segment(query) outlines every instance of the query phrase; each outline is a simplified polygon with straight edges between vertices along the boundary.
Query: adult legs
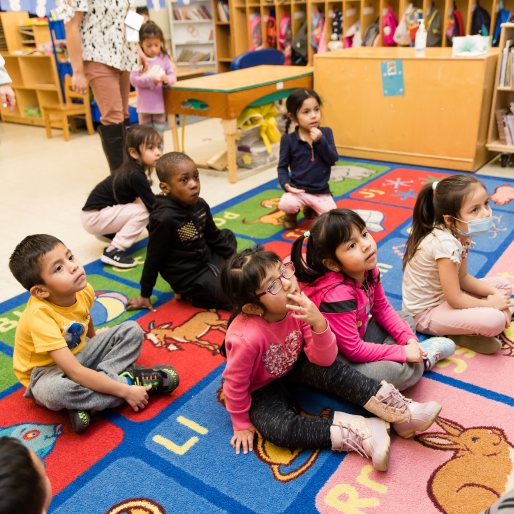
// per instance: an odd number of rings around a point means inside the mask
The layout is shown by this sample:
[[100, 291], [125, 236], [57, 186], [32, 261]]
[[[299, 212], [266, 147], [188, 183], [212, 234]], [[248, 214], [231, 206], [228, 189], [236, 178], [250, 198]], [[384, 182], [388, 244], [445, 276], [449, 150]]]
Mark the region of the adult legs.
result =
[[128, 72], [124, 72], [107, 65], [90, 61], [84, 61], [84, 67], [85, 75], [89, 81], [101, 114], [101, 124], [98, 128], [104, 152], [108, 162], [111, 174], [123, 164], [124, 121], [125, 112], [128, 117], [128, 90], [124, 74], [128, 76]]

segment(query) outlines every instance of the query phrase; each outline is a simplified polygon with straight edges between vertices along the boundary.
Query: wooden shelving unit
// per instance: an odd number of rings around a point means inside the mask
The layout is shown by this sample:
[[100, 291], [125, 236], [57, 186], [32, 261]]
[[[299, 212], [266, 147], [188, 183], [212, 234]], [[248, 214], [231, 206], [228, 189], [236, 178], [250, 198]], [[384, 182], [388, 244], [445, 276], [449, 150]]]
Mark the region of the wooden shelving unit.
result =
[[507, 163], [509, 154], [514, 154], [514, 146], [501, 143], [499, 135], [496, 117], [496, 111], [510, 108], [510, 103], [514, 101], [514, 89], [512, 88], [498, 86], [500, 81], [501, 63], [502, 53], [508, 39], [514, 39], [514, 23], [505, 23], [501, 25], [502, 28], [499, 47], [500, 52], [499, 54], [494, 87], [489, 125], [488, 135], [486, 147], [491, 151], [502, 153], [502, 166], [505, 167]]
[[[217, 65], [216, 58], [217, 54], [216, 47], [216, 39], [214, 35], [215, 14], [213, 10], [212, 0], [198, 0], [192, 3], [180, 5], [175, 1], [171, 0], [168, 3], [168, 10], [170, 21], [172, 50], [177, 66], [186, 69], [191, 66], [200, 67], [206, 71], [217, 70]], [[186, 13], [192, 10], [197, 10], [199, 6], [205, 8], [213, 18], [208, 20], [207, 19], [197, 20], [176, 20], [174, 16], [174, 10], [180, 9]], [[194, 62], [195, 63], [183, 62], [177, 62], [183, 50], [189, 50], [203, 53], [212, 52], [214, 59], [210, 61]]]
[[[30, 18], [27, 12], [1, 12], [0, 17], [0, 24], [6, 39], [7, 52], [2, 52], [5, 62], [6, 69], [12, 80], [11, 86], [16, 93], [16, 105], [12, 114], [0, 104], [0, 113], [3, 121], [20, 123], [40, 126], [44, 126], [44, 121], [42, 117], [26, 116], [25, 108], [39, 108], [43, 105], [56, 106], [62, 105], [63, 101], [54, 56], [38, 55], [20, 55], [12, 53], [26, 48], [18, 29], [20, 21]], [[32, 27], [34, 36], [34, 42], [36, 46], [51, 40], [48, 25]], [[62, 128], [62, 124], [58, 120], [52, 123], [53, 128]]]
[[[466, 33], [470, 34], [472, 14], [477, 0], [412, 0], [344, 0], [292, 0], [268, 2], [264, 0], [228, 0], [230, 15], [230, 24], [216, 23], [216, 38], [219, 55], [219, 71], [229, 71], [231, 60], [241, 53], [248, 51], [251, 45], [250, 36], [250, 14], [257, 13], [261, 16], [264, 47], [268, 47], [266, 40], [267, 17], [273, 9], [276, 15], [277, 39], [276, 48], [279, 48], [278, 36], [280, 24], [284, 11], [291, 18], [293, 38], [297, 33], [304, 22], [308, 22], [309, 63], [313, 62], [314, 51], [310, 44], [311, 32], [311, 16], [317, 9], [325, 14], [327, 26], [327, 42], [331, 39], [331, 14], [335, 8], [343, 13], [343, 33], [356, 21], [361, 20], [361, 32], [363, 36], [367, 28], [378, 16], [380, 20], [380, 38], [383, 46], [382, 20], [390, 5], [400, 20], [409, 3], [422, 10], [426, 21], [427, 15], [433, 4], [441, 13], [443, 34], [442, 47], [448, 46], [445, 35], [454, 6], [461, 10]], [[480, 5], [488, 11], [491, 16], [491, 33], [494, 34], [501, 0], [480, 0]], [[503, 0], [504, 9], [514, 11], [514, 0]], [[213, 10], [215, 17], [217, 0], [212, 0]]]

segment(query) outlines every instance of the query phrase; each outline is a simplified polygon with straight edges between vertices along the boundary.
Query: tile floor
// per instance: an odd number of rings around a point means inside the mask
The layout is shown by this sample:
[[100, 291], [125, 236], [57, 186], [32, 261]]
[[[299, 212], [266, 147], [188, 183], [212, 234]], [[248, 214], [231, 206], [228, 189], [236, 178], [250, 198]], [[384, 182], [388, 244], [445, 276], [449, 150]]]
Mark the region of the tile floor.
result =
[[[8, 259], [16, 245], [27, 235], [38, 233], [49, 233], [59, 238], [72, 249], [82, 263], [86, 264], [99, 258], [105, 245], [84, 231], [80, 222], [79, 213], [93, 187], [108, 175], [108, 169], [98, 134], [90, 137], [84, 129], [72, 134], [70, 142], [64, 142], [61, 130], [53, 130], [53, 139], [47, 139], [44, 128], [0, 122], [0, 221], [0, 302], [25, 291], [12, 276], [8, 268]], [[215, 155], [224, 144], [224, 136], [220, 120], [212, 119], [186, 125], [185, 150], [193, 159], [202, 159]], [[229, 184], [228, 179], [202, 176], [202, 196], [212, 207], [260, 185], [276, 177], [276, 168], [272, 168], [234, 184]], [[165, 135], [165, 151], [171, 151], [173, 147], [170, 130]], [[146, 229], [140, 237], [147, 237]]]
[[[8, 266], [8, 259], [16, 244], [29, 234], [40, 233], [49, 233], [63, 240], [74, 252], [82, 263], [86, 264], [99, 258], [105, 245], [84, 231], [79, 220], [79, 213], [89, 193], [95, 185], [107, 176], [108, 170], [98, 134], [90, 136], [83, 130], [71, 135], [71, 140], [65, 143], [60, 130], [53, 130], [53, 139], [47, 139], [43, 128], [0, 122], [0, 221], [0, 302], [25, 291], [11, 275]], [[185, 151], [195, 159], [203, 159], [214, 155], [225, 143], [220, 120], [210, 119], [186, 126]], [[228, 179], [202, 175], [202, 195], [211, 206], [215, 206], [264, 183], [276, 177], [276, 168], [272, 168], [234, 184], [229, 184]], [[501, 168], [498, 160], [480, 169], [479, 173], [514, 178], [514, 168]], [[165, 133], [165, 151], [172, 151], [171, 131]], [[140, 237], [147, 237], [145, 230]]]

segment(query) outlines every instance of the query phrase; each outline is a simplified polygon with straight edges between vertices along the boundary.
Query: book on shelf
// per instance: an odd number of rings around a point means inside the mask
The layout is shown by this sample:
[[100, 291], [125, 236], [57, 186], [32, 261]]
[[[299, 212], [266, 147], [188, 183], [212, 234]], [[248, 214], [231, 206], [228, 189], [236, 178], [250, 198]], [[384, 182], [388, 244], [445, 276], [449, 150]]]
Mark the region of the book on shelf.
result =
[[512, 49], [514, 45], [514, 39], [506, 40], [506, 43], [502, 53], [500, 66], [499, 87], [512, 87], [512, 73], [513, 69], [512, 62], [513, 64], [512, 58], [513, 59]]
[[512, 112], [508, 109], [502, 110], [496, 110], [496, 117], [500, 142], [505, 145], [510, 145], [511, 147], [514, 143], [514, 121]]
[[221, 22], [229, 22], [230, 20], [229, 9], [228, 2], [220, 0], [218, 0], [217, 5], [218, 14], [220, 23]]
[[183, 10], [183, 9], [173, 9], [174, 19], [177, 21], [197, 21], [208, 20], [212, 19], [212, 18], [209, 12], [204, 6], [201, 6], [196, 9]]
[[213, 61], [213, 52], [199, 52], [191, 50], [184, 49], [180, 54], [177, 60], [177, 63], [187, 63], [191, 64], [197, 62], [208, 62]]

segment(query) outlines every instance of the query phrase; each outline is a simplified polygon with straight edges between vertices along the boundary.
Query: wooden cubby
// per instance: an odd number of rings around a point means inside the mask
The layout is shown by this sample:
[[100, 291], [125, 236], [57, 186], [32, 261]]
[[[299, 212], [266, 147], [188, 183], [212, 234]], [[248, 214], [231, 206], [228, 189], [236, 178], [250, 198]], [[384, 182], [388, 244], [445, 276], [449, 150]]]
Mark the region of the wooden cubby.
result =
[[[335, 8], [343, 12], [343, 34], [355, 22], [360, 20], [362, 37], [367, 27], [379, 17], [381, 46], [383, 44], [382, 21], [390, 5], [400, 21], [409, 3], [422, 10], [426, 24], [429, 11], [433, 5], [439, 10], [441, 16], [442, 46], [447, 47], [446, 32], [454, 5], [461, 11], [466, 34], [470, 33], [472, 14], [477, 0], [405, 0], [291, 0], [268, 2], [264, 0], [228, 0], [231, 17], [227, 29], [221, 30], [217, 27], [216, 34], [218, 50], [222, 47], [231, 49], [231, 54], [225, 53], [225, 57], [219, 67], [219, 71], [229, 71], [231, 58], [249, 50], [252, 45], [249, 29], [249, 14], [258, 13], [262, 19], [263, 47], [268, 47], [266, 40], [266, 17], [272, 9], [276, 14], [277, 42], [276, 47], [280, 50], [279, 41], [280, 24], [284, 10], [292, 20], [292, 33], [294, 38], [304, 22], [308, 21], [309, 63], [312, 64], [315, 53], [310, 43], [311, 35], [311, 16], [317, 9], [325, 13], [327, 42], [330, 41], [332, 19], [330, 15]], [[493, 36], [499, 12], [500, 0], [480, 0], [480, 5], [488, 11], [491, 16], [491, 24], [490, 31]], [[504, 9], [514, 11], [514, 0], [504, 0]], [[216, 0], [213, 0], [213, 11], [216, 11]], [[247, 27], [245, 35], [243, 27]]]
[[[54, 56], [36, 54], [20, 55], [12, 52], [28, 49], [23, 44], [23, 40], [18, 29], [20, 23], [29, 18], [28, 13], [22, 11], [18, 12], [0, 12], [0, 19], [6, 40], [8, 52], [2, 52], [5, 62], [6, 69], [12, 81], [11, 86], [15, 92], [16, 98], [16, 105], [12, 113], [0, 104], [0, 113], [3, 121], [20, 123], [41, 126], [45, 125], [42, 117], [27, 116], [24, 109], [33, 107], [41, 109], [42, 105], [62, 105], [63, 101]], [[33, 26], [34, 42], [38, 45], [51, 41], [48, 25]], [[61, 121], [52, 121], [52, 128], [62, 128]]]
[[[499, 46], [500, 54], [496, 72], [490, 117], [487, 141], [486, 145], [489, 150], [495, 152], [499, 152], [502, 154], [514, 154], [514, 146], [501, 143], [499, 136], [496, 114], [498, 110], [510, 109], [510, 105], [514, 100], [514, 88], [499, 87], [501, 68], [501, 62], [502, 52], [505, 46], [507, 40], [514, 39], [514, 23], [505, 23], [501, 25], [502, 29]], [[502, 159], [502, 167], [507, 163]]]

